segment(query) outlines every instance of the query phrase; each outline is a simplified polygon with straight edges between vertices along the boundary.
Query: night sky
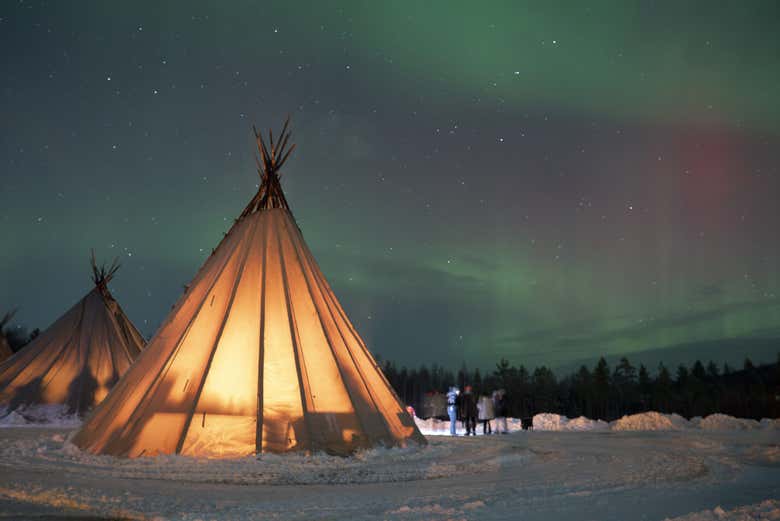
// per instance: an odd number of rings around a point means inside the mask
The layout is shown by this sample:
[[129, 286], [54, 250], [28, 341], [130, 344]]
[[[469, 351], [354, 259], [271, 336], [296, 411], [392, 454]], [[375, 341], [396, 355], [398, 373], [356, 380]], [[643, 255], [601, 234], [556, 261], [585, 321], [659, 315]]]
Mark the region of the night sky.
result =
[[17, 323], [43, 329], [90, 289], [89, 249], [107, 261], [118, 255], [123, 266], [110, 286], [131, 319], [149, 337], [258, 187], [251, 124], [278, 129], [289, 112], [297, 148], [284, 170], [282, 185], [304, 236], [345, 308], [374, 353], [400, 364], [491, 367], [500, 356], [516, 364], [563, 366], [594, 357], [660, 349], [655, 360], [682, 356], [698, 345], [714, 360], [774, 360], [777, 350], [752, 346], [780, 345], [780, 180], [780, 3], [770, 2], [537, 2], [532, 4], [463, 2], [176, 2], [1, 2], [0, 7], [0, 310], [18, 307]]

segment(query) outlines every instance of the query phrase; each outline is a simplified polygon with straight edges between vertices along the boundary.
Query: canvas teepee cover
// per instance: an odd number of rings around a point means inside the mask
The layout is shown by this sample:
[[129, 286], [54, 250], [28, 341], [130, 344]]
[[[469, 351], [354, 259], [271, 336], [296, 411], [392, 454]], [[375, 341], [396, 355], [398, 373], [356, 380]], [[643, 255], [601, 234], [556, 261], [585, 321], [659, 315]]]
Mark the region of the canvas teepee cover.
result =
[[83, 415], [106, 396], [109, 390], [129, 367], [144, 345], [142, 336], [131, 323], [109, 292], [107, 285], [119, 266], [115, 263], [108, 269], [96, 267], [92, 258], [94, 288], [47, 329], [11, 358], [0, 364], [0, 408], [8, 412], [22, 406], [63, 404], [65, 412]]
[[262, 179], [260, 189], [204, 265], [138, 360], [71, 440], [88, 452], [130, 457], [172, 453], [211, 457], [235, 457], [259, 453], [304, 450], [346, 454], [360, 448], [380, 444], [388, 446], [425, 441], [347, 317], [305, 243], [280, 187], [278, 170], [290, 154], [286, 124], [276, 144], [271, 133], [268, 146], [255, 130], [262, 161], [257, 163]]
[[13, 352], [7, 339], [5, 333], [4, 329], [14, 314], [14, 310], [6, 313], [0, 321], [0, 363], [12, 356]]

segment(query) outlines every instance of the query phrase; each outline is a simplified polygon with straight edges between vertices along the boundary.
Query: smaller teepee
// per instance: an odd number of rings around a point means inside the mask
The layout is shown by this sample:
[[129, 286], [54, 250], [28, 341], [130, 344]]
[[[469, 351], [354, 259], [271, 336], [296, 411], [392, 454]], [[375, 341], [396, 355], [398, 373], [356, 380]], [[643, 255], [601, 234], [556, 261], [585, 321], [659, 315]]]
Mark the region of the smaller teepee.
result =
[[15, 313], [15, 309], [14, 311], [7, 312], [0, 321], [0, 363], [1, 363], [12, 356], [13, 352], [7, 339], [5, 334], [4, 327], [8, 324]]
[[14, 356], [0, 364], [0, 415], [16, 410], [45, 405], [63, 405], [62, 413], [83, 415], [102, 400], [117, 380], [130, 366], [144, 345], [143, 337], [132, 324], [109, 292], [107, 285], [119, 267], [116, 261], [109, 268], [96, 266], [93, 252], [92, 261], [94, 288], [47, 329]]

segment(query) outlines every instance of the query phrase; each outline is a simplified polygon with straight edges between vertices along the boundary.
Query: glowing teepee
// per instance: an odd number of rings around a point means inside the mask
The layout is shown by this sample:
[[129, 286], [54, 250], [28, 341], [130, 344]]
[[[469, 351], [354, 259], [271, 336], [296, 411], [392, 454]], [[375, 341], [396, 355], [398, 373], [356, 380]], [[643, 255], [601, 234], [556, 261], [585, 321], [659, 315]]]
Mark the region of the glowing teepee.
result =
[[13, 352], [7, 339], [5, 333], [4, 329], [5, 327], [13, 316], [15, 312], [11, 311], [6, 313], [0, 321], [0, 363], [4, 361], [12, 356]]
[[426, 443], [347, 317], [305, 243], [289, 209], [279, 181], [279, 170], [292, 151], [286, 123], [276, 144], [270, 132], [268, 146], [255, 129], [261, 160], [257, 165], [262, 178], [261, 187], [200, 271], [134, 365], [71, 441], [88, 452], [130, 457], [172, 453], [211, 457], [234, 457], [258, 453], [302, 450], [346, 454], [363, 447], [404, 445], [408, 441]]
[[101, 401], [129, 367], [144, 345], [144, 340], [110, 294], [107, 285], [118, 268], [116, 262], [109, 269], [96, 267], [93, 254], [92, 260], [94, 288], [47, 329], [12, 357], [0, 365], [0, 412], [45, 405], [62, 405], [65, 413], [83, 415]]

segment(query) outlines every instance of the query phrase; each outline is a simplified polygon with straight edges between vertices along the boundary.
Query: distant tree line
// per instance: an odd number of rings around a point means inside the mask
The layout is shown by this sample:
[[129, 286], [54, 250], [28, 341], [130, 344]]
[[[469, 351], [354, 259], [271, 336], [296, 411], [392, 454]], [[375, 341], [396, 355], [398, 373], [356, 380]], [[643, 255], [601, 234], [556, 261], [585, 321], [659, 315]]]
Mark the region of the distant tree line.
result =
[[507, 392], [510, 416], [521, 418], [544, 412], [558, 413], [570, 417], [584, 416], [609, 421], [631, 414], [648, 411], [679, 414], [685, 417], [704, 416], [717, 412], [745, 418], [780, 417], [780, 352], [777, 363], [756, 366], [747, 358], [739, 371], [726, 364], [720, 367], [711, 361], [706, 365], [697, 359], [691, 366], [681, 365], [671, 371], [662, 362], [653, 376], [644, 365], [634, 366], [624, 356], [613, 369], [602, 356], [592, 369], [583, 365], [575, 373], [559, 378], [548, 367], [542, 366], [530, 370], [522, 365], [516, 367], [503, 358], [490, 373], [484, 374], [478, 369], [470, 370], [464, 365], [456, 373], [437, 365], [410, 370], [388, 361], [381, 362], [383, 371], [401, 399], [421, 412], [425, 393], [444, 392], [454, 384], [462, 390], [467, 383], [479, 394], [491, 394], [493, 390], [503, 389]]

